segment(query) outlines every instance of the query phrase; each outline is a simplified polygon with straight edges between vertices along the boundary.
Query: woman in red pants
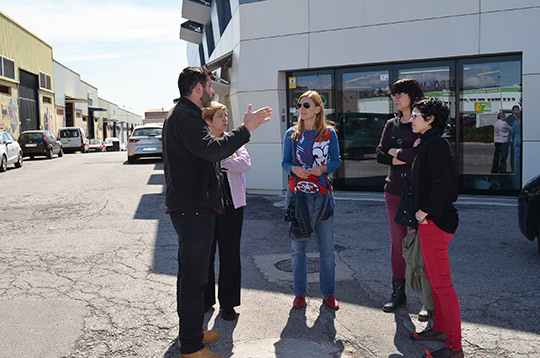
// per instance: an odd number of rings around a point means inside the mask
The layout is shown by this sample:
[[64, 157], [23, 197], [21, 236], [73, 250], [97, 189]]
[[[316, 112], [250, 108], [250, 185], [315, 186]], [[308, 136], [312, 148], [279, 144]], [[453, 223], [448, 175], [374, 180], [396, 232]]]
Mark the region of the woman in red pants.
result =
[[458, 198], [457, 174], [453, 152], [449, 144], [442, 136], [449, 113], [448, 107], [438, 98], [420, 99], [414, 103], [411, 118], [413, 132], [421, 134], [420, 143], [415, 149], [417, 153], [412, 166], [412, 203], [418, 224], [418, 231], [426, 275], [431, 285], [435, 309], [435, 315], [432, 329], [413, 334], [411, 338], [419, 341], [432, 340], [445, 341], [446, 345], [442, 349], [430, 352], [426, 349], [425, 357], [429, 358], [464, 357], [461, 340], [461, 317], [459, 301], [451, 280], [448, 252], [448, 246], [458, 226], [458, 213], [453, 204]]

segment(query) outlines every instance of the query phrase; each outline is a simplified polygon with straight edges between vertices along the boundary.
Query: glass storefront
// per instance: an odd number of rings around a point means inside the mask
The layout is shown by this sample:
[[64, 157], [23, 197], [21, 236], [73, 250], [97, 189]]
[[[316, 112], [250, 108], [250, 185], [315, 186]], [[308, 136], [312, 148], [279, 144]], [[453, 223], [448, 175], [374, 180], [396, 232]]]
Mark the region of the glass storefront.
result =
[[[444, 136], [451, 144], [455, 152], [460, 175], [460, 192], [465, 193], [518, 194], [521, 176], [521, 55], [505, 56], [381, 65], [294, 72], [288, 73], [289, 127], [298, 121], [295, 105], [299, 96], [308, 89], [317, 90], [325, 101], [327, 117], [334, 122], [339, 138], [343, 164], [334, 174], [334, 185], [336, 189], [349, 190], [369, 190], [382, 191], [387, 170], [386, 166], [377, 163], [375, 153], [385, 122], [394, 116], [393, 102], [389, 97], [391, 84], [401, 78], [415, 78], [421, 85], [427, 97], [435, 96], [444, 100], [450, 108], [451, 113]], [[497, 115], [502, 118], [496, 126]]]

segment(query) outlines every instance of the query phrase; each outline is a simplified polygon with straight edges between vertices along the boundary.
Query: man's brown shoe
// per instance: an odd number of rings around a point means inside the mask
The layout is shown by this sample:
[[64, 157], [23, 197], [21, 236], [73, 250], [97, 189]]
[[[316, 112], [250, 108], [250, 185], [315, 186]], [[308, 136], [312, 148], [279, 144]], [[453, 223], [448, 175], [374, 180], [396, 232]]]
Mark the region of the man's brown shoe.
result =
[[218, 331], [216, 330], [207, 330], [203, 329], [203, 344], [210, 343], [212, 343], [218, 340], [220, 336]]
[[[207, 330], [203, 329], [203, 338], [202, 343], [204, 344], [208, 343], [212, 343], [218, 340], [220, 336], [218, 331], [216, 330]], [[178, 341], [178, 345], [181, 346], [180, 338]]]
[[207, 348], [206, 347], [196, 352], [188, 354], [181, 354], [180, 357], [183, 358], [224, 358], [223, 355], [220, 355], [212, 352]]

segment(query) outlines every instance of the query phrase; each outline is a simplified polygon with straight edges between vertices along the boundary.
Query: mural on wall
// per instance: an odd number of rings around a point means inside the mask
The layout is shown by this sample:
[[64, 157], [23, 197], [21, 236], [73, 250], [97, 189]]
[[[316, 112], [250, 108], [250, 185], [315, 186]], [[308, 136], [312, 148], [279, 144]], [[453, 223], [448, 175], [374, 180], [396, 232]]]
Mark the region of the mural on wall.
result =
[[[8, 131], [9, 123], [9, 115], [7, 106], [4, 106], [4, 104], [0, 104], [1, 109], [0, 126], [0, 131]], [[8, 125], [6, 126], [5, 124], [7, 123]]]
[[44, 126], [45, 129], [47, 130], [54, 131], [54, 126], [52, 118], [52, 116], [49, 111], [48, 107], [45, 107], [43, 120]]
[[5, 127], [11, 127], [11, 134], [16, 133], [19, 127], [18, 118], [18, 107], [16, 101], [14, 101], [11, 98], [8, 105], [1, 104], [1, 111], [2, 121], [8, 125]]

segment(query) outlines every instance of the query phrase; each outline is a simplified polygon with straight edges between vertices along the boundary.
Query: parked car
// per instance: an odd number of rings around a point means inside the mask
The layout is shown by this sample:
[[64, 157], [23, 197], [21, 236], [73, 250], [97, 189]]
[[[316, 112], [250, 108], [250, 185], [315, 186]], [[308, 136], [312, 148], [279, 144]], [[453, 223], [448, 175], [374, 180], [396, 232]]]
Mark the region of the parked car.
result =
[[116, 137], [107, 137], [104, 142], [106, 151], [120, 151], [121, 149], [120, 140]]
[[336, 129], [342, 153], [343, 159], [362, 160], [365, 154], [374, 154], [379, 143], [381, 134], [385, 124], [393, 115], [385, 113], [364, 113], [349, 112], [345, 113], [331, 114], [327, 117], [336, 123]]
[[534, 241], [535, 237], [538, 238], [538, 250], [540, 255], [540, 174], [526, 184], [522, 189], [518, 197], [518, 217], [520, 230], [529, 240]]
[[58, 155], [58, 157], [63, 157], [63, 148], [61, 144], [50, 130], [31, 130], [22, 132], [19, 136], [18, 141], [22, 149], [24, 156], [32, 159], [36, 156], [45, 156], [49, 159], [52, 159], [54, 154]]
[[95, 151], [104, 152], [105, 150], [105, 146], [104, 142], [100, 139], [90, 139], [89, 142], [89, 151]]
[[23, 153], [21, 148], [19, 144], [13, 137], [9, 132], [0, 132], [0, 172], [3, 172], [7, 170], [7, 164], [14, 164], [16, 168], [20, 168], [23, 163]]
[[127, 155], [128, 163], [132, 164], [142, 157], [162, 157], [162, 125], [158, 124], [146, 124], [148, 125], [139, 126], [135, 128], [127, 143]]
[[80, 151], [83, 153], [87, 153], [89, 150], [89, 141], [81, 127], [66, 127], [64, 128], [60, 128], [59, 133], [59, 137], [65, 152], [71, 152]]

